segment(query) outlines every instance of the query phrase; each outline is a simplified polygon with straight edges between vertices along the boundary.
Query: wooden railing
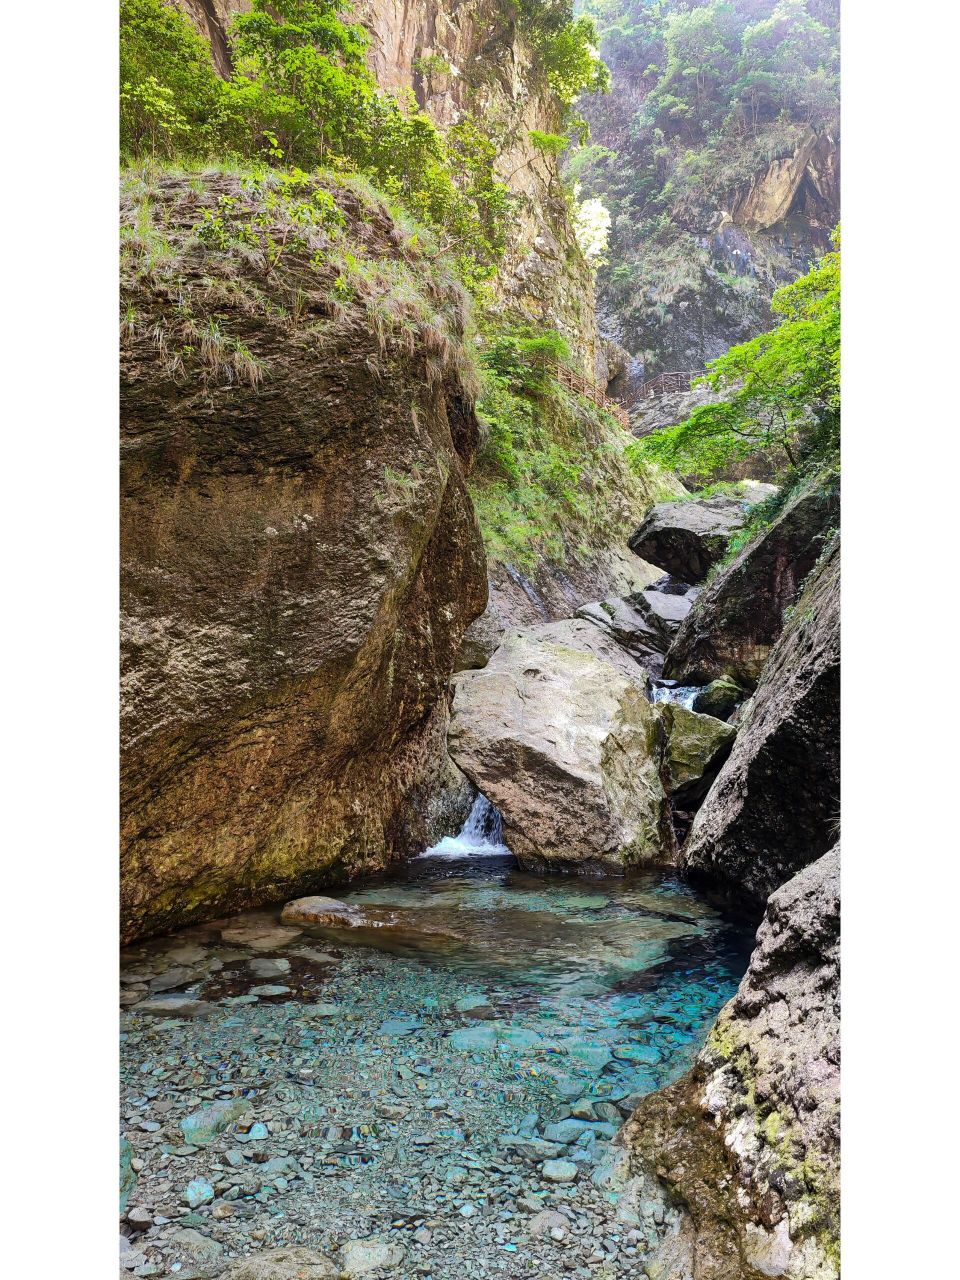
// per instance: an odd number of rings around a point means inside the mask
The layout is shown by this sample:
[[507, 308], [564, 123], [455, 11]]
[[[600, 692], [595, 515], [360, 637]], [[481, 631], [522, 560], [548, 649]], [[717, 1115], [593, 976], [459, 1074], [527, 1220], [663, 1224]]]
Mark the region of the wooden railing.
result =
[[630, 418], [627, 410], [615, 400], [608, 396], [600, 386], [556, 360], [548, 359], [544, 361], [545, 368], [561, 385], [588, 399], [594, 404], [612, 414], [625, 429], [630, 429]]
[[662, 373], [656, 377], [643, 383], [639, 389], [639, 399], [645, 399], [669, 393], [680, 392], [686, 392], [690, 390], [692, 381], [702, 376], [706, 371], [702, 370]]

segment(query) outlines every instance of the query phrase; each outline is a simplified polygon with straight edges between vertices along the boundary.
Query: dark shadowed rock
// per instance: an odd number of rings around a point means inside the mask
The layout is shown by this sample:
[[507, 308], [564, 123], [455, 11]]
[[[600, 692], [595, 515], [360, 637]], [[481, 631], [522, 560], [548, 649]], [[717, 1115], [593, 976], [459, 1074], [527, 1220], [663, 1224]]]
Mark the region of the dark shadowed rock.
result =
[[646, 672], [608, 636], [586, 620], [577, 619], [509, 633], [484, 669], [457, 675], [448, 740], [452, 759], [502, 813], [506, 841], [524, 866], [622, 867], [658, 861], [673, 850], [659, 768], [660, 734], [657, 711], [646, 697]]
[[793, 603], [800, 586], [823, 550], [825, 533], [839, 526], [840, 498], [837, 476], [816, 479], [790, 498], [771, 524], [755, 537], [704, 588], [679, 631], [667, 655], [664, 674], [684, 684], [703, 684], [726, 675], [753, 688], [783, 627], [784, 611]]
[[759, 905], [784, 881], [831, 846], [839, 805], [840, 653], [840, 538], [836, 534], [810, 577], [778, 643], [771, 654], [760, 683], [745, 714], [732, 751], [698, 813], [683, 852], [683, 865]]
[[629, 539], [629, 548], [645, 560], [662, 568], [668, 573], [684, 582], [698, 583], [704, 579], [712, 566], [722, 557], [732, 534], [742, 527], [746, 519], [746, 506], [741, 500], [724, 496], [657, 504], [648, 514], [640, 526]]
[[[196, 238], [204, 208], [229, 195], [238, 217], [252, 216], [257, 195], [229, 176], [218, 176], [197, 193], [187, 178], [163, 179], [152, 202], [180, 271], [176, 286], [124, 259], [123, 300], [130, 316], [121, 356], [122, 457], [121, 506], [122, 680], [122, 919], [125, 938], [318, 888], [335, 876], [341, 881], [431, 842], [423, 815], [444, 769], [445, 685], [464, 631], [486, 602], [486, 561], [464, 480], [480, 436], [461, 350], [467, 304], [458, 288], [405, 248], [402, 269], [428, 302], [437, 327], [418, 322], [377, 333], [361, 297], [331, 305], [336, 270], [311, 267], [310, 253], [287, 248], [282, 272], [265, 275], [255, 261]], [[363, 209], [357, 195], [340, 190], [346, 235], [370, 263], [397, 268], [400, 238], [384, 208]], [[137, 206], [123, 213], [128, 228], [136, 227]]]
[[649, 1194], [665, 1191], [684, 1216], [682, 1229], [652, 1261], [659, 1274], [703, 1280], [755, 1280], [772, 1275], [805, 1280], [834, 1280], [839, 1274], [839, 977], [840, 857], [838, 845], [788, 881], [770, 897], [748, 970], [735, 997], [723, 1010], [693, 1070], [673, 1086], [644, 1098], [617, 1140], [628, 1150], [635, 1178]]

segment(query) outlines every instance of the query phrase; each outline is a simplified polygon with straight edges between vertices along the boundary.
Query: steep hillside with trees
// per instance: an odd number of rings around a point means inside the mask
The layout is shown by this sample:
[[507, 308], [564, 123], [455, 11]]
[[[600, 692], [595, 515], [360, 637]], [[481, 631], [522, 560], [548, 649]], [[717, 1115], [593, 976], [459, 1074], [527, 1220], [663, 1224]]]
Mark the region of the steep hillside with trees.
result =
[[591, 144], [569, 158], [568, 172], [586, 196], [602, 198], [611, 216], [610, 246], [598, 281], [603, 328], [635, 354], [634, 380], [663, 371], [697, 369], [731, 345], [754, 337], [771, 324], [770, 299], [776, 288], [802, 274], [829, 246], [829, 235], [839, 218], [839, 10], [835, 0], [589, 0], [584, 7], [595, 16], [601, 35], [601, 51], [613, 74], [613, 93], [588, 99], [583, 109], [592, 129]]

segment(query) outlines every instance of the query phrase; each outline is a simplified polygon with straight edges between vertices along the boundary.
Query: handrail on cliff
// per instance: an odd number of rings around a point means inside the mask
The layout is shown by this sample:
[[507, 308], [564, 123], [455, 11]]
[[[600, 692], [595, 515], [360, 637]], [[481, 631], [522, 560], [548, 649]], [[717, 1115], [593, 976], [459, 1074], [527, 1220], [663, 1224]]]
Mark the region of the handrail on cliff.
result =
[[554, 358], [545, 357], [542, 362], [548, 373], [552, 376], [563, 386], [586, 398], [615, 417], [622, 427], [629, 429], [631, 424], [628, 412], [621, 404], [607, 395], [605, 391], [598, 385]]
[[656, 377], [641, 384], [637, 394], [640, 399], [648, 399], [660, 395], [676, 392], [688, 392], [691, 388], [691, 382], [704, 375], [707, 370], [700, 370], [661, 373]]

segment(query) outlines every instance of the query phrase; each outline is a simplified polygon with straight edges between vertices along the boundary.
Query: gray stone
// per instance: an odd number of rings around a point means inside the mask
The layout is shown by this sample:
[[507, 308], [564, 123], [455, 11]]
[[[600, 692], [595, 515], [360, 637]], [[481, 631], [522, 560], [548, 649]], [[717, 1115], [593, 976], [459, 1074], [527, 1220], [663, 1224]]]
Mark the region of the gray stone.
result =
[[572, 620], [509, 633], [484, 670], [457, 675], [448, 741], [455, 762], [502, 813], [506, 841], [523, 865], [620, 868], [659, 860], [671, 839], [659, 771], [657, 714], [646, 696], [645, 673], [611, 640], [585, 620]]
[[393, 1270], [405, 1260], [405, 1249], [400, 1245], [389, 1241], [381, 1237], [372, 1237], [365, 1239], [348, 1241], [341, 1250], [341, 1263], [343, 1275], [349, 1278], [366, 1275], [372, 1272]]
[[232, 1262], [221, 1275], [221, 1280], [338, 1280], [341, 1271], [327, 1255], [305, 1247], [296, 1246], [263, 1252]]
[[551, 1159], [544, 1162], [541, 1168], [541, 1174], [544, 1180], [554, 1183], [561, 1184], [571, 1183], [577, 1180], [579, 1172], [577, 1165], [568, 1159]]
[[744, 501], [723, 496], [660, 504], [653, 507], [629, 540], [630, 549], [645, 560], [658, 566], [682, 582], [694, 584], [703, 581], [712, 566], [722, 557], [732, 534], [742, 527], [746, 519], [746, 507]]

